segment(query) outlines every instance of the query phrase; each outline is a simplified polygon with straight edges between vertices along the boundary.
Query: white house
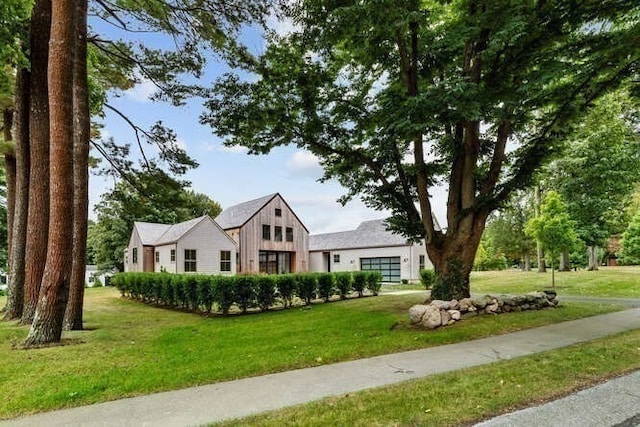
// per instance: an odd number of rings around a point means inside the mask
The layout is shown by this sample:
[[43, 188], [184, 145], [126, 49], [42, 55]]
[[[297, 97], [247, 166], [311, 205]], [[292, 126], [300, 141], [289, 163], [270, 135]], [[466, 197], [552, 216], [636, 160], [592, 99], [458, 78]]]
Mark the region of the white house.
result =
[[382, 274], [384, 282], [399, 282], [403, 280], [414, 282], [420, 280], [419, 271], [426, 268], [432, 268], [423, 242], [417, 243], [409, 243], [407, 239], [388, 230], [384, 220], [363, 221], [355, 230], [341, 232], [310, 235], [309, 252], [310, 270], [317, 272], [331, 272], [367, 270], [378, 271]]
[[124, 264], [126, 272], [158, 272], [165, 271], [173, 273], [183, 273], [188, 272], [208, 274], [235, 274], [236, 270], [237, 245], [231, 237], [209, 216], [205, 215], [201, 217], [173, 225], [141, 222], [135, 222], [125, 256]]

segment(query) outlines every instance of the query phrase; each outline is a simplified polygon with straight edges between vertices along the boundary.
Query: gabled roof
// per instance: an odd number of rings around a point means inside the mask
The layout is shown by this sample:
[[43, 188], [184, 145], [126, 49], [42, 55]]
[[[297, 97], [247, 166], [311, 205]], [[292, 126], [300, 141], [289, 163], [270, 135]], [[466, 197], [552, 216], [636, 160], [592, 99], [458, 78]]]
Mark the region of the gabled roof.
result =
[[[377, 247], [398, 246], [406, 246], [411, 244], [406, 238], [398, 234], [395, 234], [387, 229], [386, 219], [364, 221], [354, 230], [332, 233], [328, 233], [309, 236], [309, 251], [315, 251]], [[439, 226], [436, 221], [437, 230]]]
[[210, 220], [212, 219], [206, 215], [176, 224], [162, 224], [142, 222], [135, 222], [133, 227], [137, 229], [142, 244], [146, 246], [158, 246], [173, 243], [177, 241], [191, 230], [202, 221], [208, 218]]

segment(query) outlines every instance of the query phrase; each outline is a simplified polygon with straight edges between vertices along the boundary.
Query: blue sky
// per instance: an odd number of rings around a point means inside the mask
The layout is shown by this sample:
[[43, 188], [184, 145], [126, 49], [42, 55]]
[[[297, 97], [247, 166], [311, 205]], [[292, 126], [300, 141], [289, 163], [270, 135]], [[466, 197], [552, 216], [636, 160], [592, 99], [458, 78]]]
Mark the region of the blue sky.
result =
[[[321, 183], [317, 181], [323, 173], [314, 155], [293, 147], [279, 147], [268, 155], [256, 156], [248, 155], [245, 149], [224, 147], [222, 140], [214, 135], [210, 127], [199, 124], [198, 118], [202, 110], [201, 100], [192, 100], [182, 107], [176, 107], [148, 100], [155, 87], [149, 82], [144, 82], [132, 89], [109, 99], [109, 103], [127, 114], [136, 123], [145, 129], [160, 119], [176, 132], [179, 142], [188, 153], [201, 164], [198, 168], [188, 173], [185, 178], [191, 182], [194, 190], [205, 194], [220, 203], [223, 208], [268, 194], [278, 192], [285, 198], [312, 234], [348, 230], [356, 227], [363, 220], [384, 218], [389, 213], [371, 210], [357, 199], [343, 207], [336, 200], [346, 192], [337, 182]], [[108, 110], [103, 122], [103, 137], [112, 137], [119, 143], [128, 143], [135, 146], [135, 136], [126, 123]], [[90, 182], [90, 203], [92, 207], [99, 201], [100, 195], [112, 187], [113, 179], [91, 175]], [[213, 61], [202, 78], [204, 82], [211, 82], [219, 75], [229, 69], [224, 64]], [[439, 191], [433, 201], [437, 218], [442, 223], [445, 217], [445, 200], [443, 191]], [[262, 40], [252, 31], [245, 34], [246, 43], [255, 51], [262, 49]], [[149, 36], [152, 43], [161, 45], [165, 42], [160, 36]], [[91, 217], [95, 218], [96, 214], [92, 209]]]

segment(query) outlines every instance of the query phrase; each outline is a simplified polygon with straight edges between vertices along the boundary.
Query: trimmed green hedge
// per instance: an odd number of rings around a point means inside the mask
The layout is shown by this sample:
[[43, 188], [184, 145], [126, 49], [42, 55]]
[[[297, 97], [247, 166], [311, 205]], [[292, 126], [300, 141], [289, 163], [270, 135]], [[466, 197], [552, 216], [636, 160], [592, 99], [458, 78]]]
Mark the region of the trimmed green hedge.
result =
[[258, 307], [264, 312], [278, 303], [286, 308], [291, 307], [295, 296], [307, 305], [318, 298], [328, 301], [335, 296], [344, 299], [353, 291], [357, 292], [359, 297], [363, 296], [364, 289], [368, 289], [371, 294], [377, 295], [381, 285], [382, 276], [377, 272], [358, 272], [349, 272], [331, 273], [307, 273], [276, 275], [245, 275], [229, 276], [161, 273], [120, 273], [112, 277], [111, 284], [117, 287], [123, 296], [162, 306], [204, 311], [208, 313], [216, 311], [227, 315], [234, 304], [241, 312], [246, 313], [249, 309]]

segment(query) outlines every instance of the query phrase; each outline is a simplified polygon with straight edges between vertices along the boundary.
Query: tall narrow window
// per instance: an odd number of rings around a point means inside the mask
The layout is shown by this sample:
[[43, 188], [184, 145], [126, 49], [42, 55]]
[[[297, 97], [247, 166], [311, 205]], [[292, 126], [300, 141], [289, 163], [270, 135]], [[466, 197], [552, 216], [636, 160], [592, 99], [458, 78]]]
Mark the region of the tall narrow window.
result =
[[138, 257], [137, 248], [133, 248], [132, 251], [132, 262], [133, 264], [137, 264]]
[[419, 270], [424, 270], [425, 268], [425, 255], [419, 255]]
[[283, 239], [282, 232], [282, 227], [280, 226], [275, 226], [274, 229], [274, 241], [279, 241], [280, 243]]
[[158, 263], [160, 262], [160, 255], [159, 251], [155, 251], [155, 262]]
[[175, 262], [176, 260], [176, 251], [175, 249], [171, 249], [170, 254], [170, 260], [171, 262]]
[[223, 250], [220, 253], [220, 271], [223, 272], [230, 272], [231, 270], [231, 251]]
[[264, 225], [263, 223], [262, 228], [262, 236], [263, 240], [270, 240], [271, 238], [271, 232], [270, 234], [271, 229], [270, 225]]
[[194, 249], [185, 249], [184, 252], [184, 271], [187, 272], [196, 272], [197, 270], [196, 255], [196, 250]]
[[276, 217], [280, 217], [282, 216], [282, 212], [280, 208], [275, 208], [275, 215]]
[[334, 263], [340, 263], [340, 254], [335, 254], [333, 255]]
[[289, 242], [293, 242], [293, 228], [289, 227], [286, 227], [286, 241]]

